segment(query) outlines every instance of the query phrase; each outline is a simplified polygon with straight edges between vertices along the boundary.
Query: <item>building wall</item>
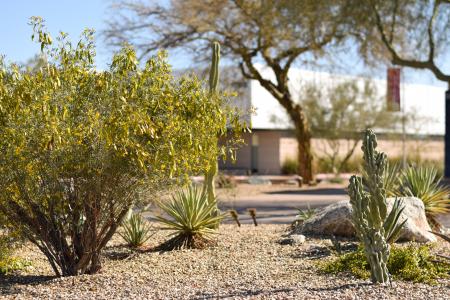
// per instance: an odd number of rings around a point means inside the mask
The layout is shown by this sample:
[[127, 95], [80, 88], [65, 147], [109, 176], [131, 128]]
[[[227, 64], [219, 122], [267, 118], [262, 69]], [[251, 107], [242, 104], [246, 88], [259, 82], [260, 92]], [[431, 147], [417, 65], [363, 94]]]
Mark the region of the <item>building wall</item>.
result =
[[280, 140], [282, 136], [282, 133], [278, 131], [258, 131], [253, 133], [258, 136], [258, 153], [257, 166], [258, 174], [262, 175], [269, 174], [281, 174], [280, 153]]
[[[275, 130], [255, 130], [251, 133], [247, 133], [243, 135], [245, 143], [237, 152], [237, 161], [233, 163], [229, 160], [225, 162], [220, 161], [219, 165], [221, 170], [226, 170], [233, 173], [244, 174], [252, 170], [252, 136], [257, 136], [257, 142], [253, 137], [253, 142], [258, 145], [256, 149], [256, 168], [257, 174], [263, 175], [268, 174], [274, 175], [281, 174], [281, 167], [286, 158], [297, 158], [297, 143], [295, 139], [289, 135], [289, 131]], [[414, 157], [418, 157], [423, 160], [443, 161], [444, 155], [444, 143], [442, 138], [437, 138], [433, 139], [410, 139], [406, 141], [406, 150], [407, 156]], [[379, 150], [386, 152], [389, 157], [394, 158], [398, 158], [402, 156], [403, 144], [401, 140], [383, 139], [379, 138]], [[312, 147], [316, 156], [323, 157], [325, 151], [330, 151], [330, 148], [324, 139], [312, 139]], [[347, 146], [347, 142], [343, 139], [340, 154], [344, 156]], [[360, 149], [361, 145], [356, 146], [354, 157], [362, 156]]]
[[[423, 160], [442, 161], [444, 160], [444, 142], [443, 138], [429, 139], [410, 139], [405, 142], [405, 151], [407, 156], [419, 158]], [[383, 139], [378, 139], [378, 149], [386, 153], [388, 157], [395, 158], [401, 157], [403, 152], [403, 143], [401, 140]], [[280, 144], [280, 158], [281, 163], [288, 158], [297, 158], [297, 142], [294, 138], [286, 137], [281, 139]], [[331, 150], [327, 142], [323, 139], [312, 139], [312, 148], [316, 156], [321, 157], [325, 156], [325, 152], [330, 153]], [[342, 156], [346, 153], [348, 148], [346, 140], [340, 140], [340, 148], [339, 155]], [[361, 143], [359, 143], [355, 150], [354, 157], [362, 156], [361, 147]]]

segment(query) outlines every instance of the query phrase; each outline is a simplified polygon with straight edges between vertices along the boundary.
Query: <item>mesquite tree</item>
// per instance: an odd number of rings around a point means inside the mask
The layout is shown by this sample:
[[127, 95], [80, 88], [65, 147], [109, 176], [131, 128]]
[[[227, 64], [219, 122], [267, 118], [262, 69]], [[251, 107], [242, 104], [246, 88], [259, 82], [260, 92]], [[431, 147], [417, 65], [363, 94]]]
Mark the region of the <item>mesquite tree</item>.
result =
[[[317, 0], [294, 1], [290, 0], [253, 0], [249, 1], [235, 0], [190, 0], [163, 2], [157, 1], [139, 2], [124, 0], [114, 3], [114, 14], [108, 23], [108, 28], [105, 32], [106, 40], [112, 45], [118, 46], [125, 40], [137, 45], [143, 56], [159, 48], [192, 48], [195, 56], [201, 56], [205, 54], [204, 48], [209, 46], [212, 41], [219, 41], [223, 49], [223, 56], [229, 58], [239, 66], [244, 78], [258, 81], [286, 111], [294, 125], [298, 147], [299, 173], [307, 183], [313, 178], [312, 164], [311, 135], [307, 117], [301, 104], [297, 102], [289, 87], [289, 72], [293, 64], [302, 58], [313, 61], [313, 55], [320, 56], [327, 47], [343, 40], [347, 31], [349, 4], [350, 0], [329, 1]], [[273, 76], [264, 73], [258, 65], [260, 62], [268, 67]]]
[[51, 46], [52, 41], [40, 18], [32, 18], [34, 33], [48, 59], [44, 66], [34, 71], [27, 71], [0, 61], [0, 172], [0, 215], [4, 215], [8, 224], [17, 229], [43, 252], [58, 277], [97, 272], [100, 268], [100, 252], [112, 236], [132, 204], [147, 192], [173, 182], [181, 181], [189, 175], [203, 173], [211, 160], [217, 158], [217, 132], [227, 132], [227, 113], [223, 107], [223, 97], [212, 97], [199, 80], [192, 76], [174, 79], [164, 53], [151, 57], [141, 69], [133, 48], [126, 46], [114, 56], [109, 70], [97, 71], [94, 65], [93, 31], [86, 29], [77, 45], [68, 41], [66, 34], [60, 33], [57, 46]]
[[366, 257], [371, 269], [371, 280], [375, 283], [386, 283], [390, 282], [390, 276], [387, 267], [387, 263], [390, 251], [389, 243], [395, 241], [405, 221], [399, 224], [400, 216], [404, 208], [401, 202], [396, 198], [391, 212], [387, 214], [386, 192], [384, 188], [384, 182], [383, 178], [387, 160], [386, 153], [376, 151], [377, 143], [376, 136], [371, 130], [367, 130], [364, 136], [362, 149], [364, 153], [364, 174], [363, 178], [355, 176], [350, 177], [349, 191], [350, 201], [352, 208], [352, 221], [358, 237], [364, 245], [365, 253]]

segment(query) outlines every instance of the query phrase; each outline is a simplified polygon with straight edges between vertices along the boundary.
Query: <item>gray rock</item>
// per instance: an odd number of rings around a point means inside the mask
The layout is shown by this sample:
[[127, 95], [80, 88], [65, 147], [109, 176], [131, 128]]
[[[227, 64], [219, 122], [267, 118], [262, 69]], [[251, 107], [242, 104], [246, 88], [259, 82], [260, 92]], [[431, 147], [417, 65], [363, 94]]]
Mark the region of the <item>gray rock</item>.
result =
[[[352, 208], [348, 200], [335, 203], [328, 206], [319, 211], [315, 216], [307, 220], [302, 224], [296, 227], [294, 233], [305, 233], [351, 237], [355, 236], [355, 231], [351, 221]], [[435, 236], [429, 232], [431, 229], [425, 215], [424, 205], [420, 199], [413, 197], [402, 197], [405, 208], [400, 218], [400, 221], [407, 220], [403, 228], [400, 233], [399, 240], [400, 241], [433, 242], [437, 240]], [[387, 198], [388, 212], [392, 208], [395, 198]]]
[[292, 234], [285, 238], [284, 238], [278, 242], [282, 245], [297, 245], [302, 244], [305, 242], [306, 238], [304, 235], [300, 234]]

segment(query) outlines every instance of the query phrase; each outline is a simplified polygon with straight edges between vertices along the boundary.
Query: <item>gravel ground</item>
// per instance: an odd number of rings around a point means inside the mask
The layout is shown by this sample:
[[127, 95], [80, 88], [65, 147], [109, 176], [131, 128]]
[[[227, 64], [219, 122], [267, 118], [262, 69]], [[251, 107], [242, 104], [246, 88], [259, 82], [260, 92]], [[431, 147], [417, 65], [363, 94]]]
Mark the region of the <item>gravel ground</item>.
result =
[[[336, 276], [318, 274], [317, 263], [329, 258], [319, 255], [330, 241], [308, 238], [304, 245], [281, 245], [277, 243], [288, 227], [282, 225], [264, 225], [256, 227], [248, 225], [238, 228], [232, 224], [221, 226], [218, 244], [214, 247], [204, 250], [187, 250], [161, 253], [153, 252], [132, 255], [124, 258], [128, 251], [123, 245], [120, 237], [115, 237], [104, 252], [102, 273], [66, 278], [53, 278], [51, 269], [44, 258], [30, 246], [24, 247], [19, 254], [31, 260], [34, 266], [14, 276], [0, 277], [0, 299], [243, 299], [369, 299], [450, 299], [450, 279], [442, 280], [435, 286], [397, 281], [390, 287], [372, 285], [366, 281], [342, 275]], [[165, 233], [157, 232], [150, 242], [150, 246], [154, 246], [165, 238]], [[448, 248], [440, 250], [448, 253]]]

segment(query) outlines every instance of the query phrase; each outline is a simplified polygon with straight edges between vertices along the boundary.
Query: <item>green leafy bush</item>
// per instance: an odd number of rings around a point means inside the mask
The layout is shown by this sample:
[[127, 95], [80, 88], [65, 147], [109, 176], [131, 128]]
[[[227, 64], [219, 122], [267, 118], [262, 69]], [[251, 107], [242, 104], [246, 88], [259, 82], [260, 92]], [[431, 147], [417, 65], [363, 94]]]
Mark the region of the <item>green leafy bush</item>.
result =
[[282, 164], [281, 169], [282, 174], [289, 175], [297, 174], [298, 172], [298, 160], [293, 158], [289, 158], [289, 157], [285, 159]]
[[[448, 278], [450, 270], [450, 265], [445, 262], [440, 262], [435, 256], [430, 253], [431, 246], [427, 245], [416, 245], [411, 243], [405, 246], [400, 246], [396, 245], [392, 246], [387, 265], [389, 272], [394, 278], [408, 281], [430, 283], [434, 283], [437, 279], [444, 278]], [[368, 279], [370, 276], [370, 267], [365, 257], [364, 250], [360, 248], [356, 251], [345, 254], [337, 258], [321, 264], [320, 270], [326, 273], [330, 273], [334, 274], [341, 273], [347, 273], [363, 279]]]
[[156, 190], [187, 179], [189, 175], [203, 173], [210, 163], [220, 153], [229, 153], [215, 144], [218, 135], [227, 134], [227, 124], [234, 124], [238, 118], [224, 107], [226, 99], [220, 92], [212, 98], [201, 82], [193, 76], [174, 79], [164, 52], [152, 58], [141, 66], [132, 47], [126, 46], [113, 57], [109, 70], [99, 71], [94, 66], [95, 49], [92, 30], [84, 31], [79, 42], [73, 45], [62, 32], [54, 45], [40, 18], [32, 18], [34, 33], [48, 59], [44, 67], [35, 72], [21, 70], [17, 65], [7, 65], [0, 59], [0, 175], [0, 213], [28, 239], [38, 247], [48, 259], [56, 275], [65, 276], [97, 272], [101, 268], [100, 253], [115, 232], [134, 201], [152, 190]]
[[216, 201], [212, 202], [208, 201], [207, 195], [199, 189], [191, 185], [188, 189], [181, 190], [174, 194], [170, 202], [160, 202], [159, 206], [168, 217], [162, 216], [156, 216], [157, 220], [165, 226], [161, 229], [172, 231], [171, 236], [173, 236], [170, 240], [158, 247], [163, 250], [170, 250], [188, 248], [203, 248], [211, 243], [211, 238], [216, 232], [217, 225], [225, 216], [216, 214]]
[[143, 245], [151, 236], [151, 227], [148, 223], [142, 216], [141, 214], [131, 214], [131, 216], [123, 221], [122, 224], [123, 232], [119, 232], [119, 234], [126, 242], [129, 247], [133, 248], [137, 248]]

